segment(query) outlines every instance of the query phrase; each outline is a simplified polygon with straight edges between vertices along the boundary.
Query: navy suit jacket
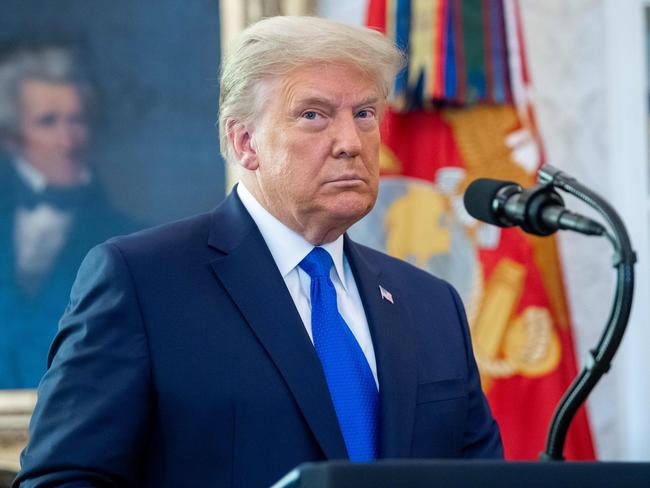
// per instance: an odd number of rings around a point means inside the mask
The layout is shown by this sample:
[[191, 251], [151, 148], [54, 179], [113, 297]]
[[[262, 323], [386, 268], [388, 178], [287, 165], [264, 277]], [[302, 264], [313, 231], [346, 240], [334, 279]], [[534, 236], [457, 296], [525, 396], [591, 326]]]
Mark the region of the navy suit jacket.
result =
[[[347, 453], [317, 355], [270, 252], [251, 218], [234, 191], [214, 212], [110, 241], [93, 249], [82, 264], [49, 358], [49, 369], [39, 386], [39, 398], [30, 428], [30, 442], [22, 456], [22, 470], [17, 481], [23, 486], [168, 486], [267, 487], [300, 462], [346, 458]], [[344, 248], [360, 292], [370, 328], [377, 360], [380, 397], [380, 458], [501, 458], [502, 448], [499, 433], [482, 392], [461, 300], [450, 285], [405, 263], [355, 243], [346, 237]], [[382, 298], [379, 286], [391, 292], [394, 303]]]

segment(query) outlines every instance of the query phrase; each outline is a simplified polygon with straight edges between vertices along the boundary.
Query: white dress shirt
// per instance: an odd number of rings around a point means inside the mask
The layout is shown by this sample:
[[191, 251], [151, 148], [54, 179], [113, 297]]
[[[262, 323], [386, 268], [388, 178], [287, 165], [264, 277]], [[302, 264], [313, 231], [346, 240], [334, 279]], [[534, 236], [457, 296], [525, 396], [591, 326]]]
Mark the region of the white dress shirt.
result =
[[[237, 187], [238, 196], [258, 227], [283, 278], [309, 336], [313, 343], [311, 319], [310, 286], [311, 279], [307, 273], [298, 266], [301, 261], [315, 247], [300, 235], [289, 228], [267, 211], [246, 188], [240, 181]], [[334, 263], [330, 276], [336, 290], [338, 309], [360, 346], [368, 362], [378, 388], [376, 361], [368, 324], [354, 276], [343, 251], [343, 235], [334, 241], [320, 246], [330, 254]]]
[[[40, 203], [33, 210], [20, 207], [16, 208], [13, 233], [13, 241], [16, 259], [16, 269], [19, 282], [30, 282], [30, 277], [43, 275], [49, 269], [66, 242], [73, 218], [71, 213], [54, 207], [46, 203]], [[18, 176], [36, 193], [43, 192], [47, 184], [45, 176], [35, 168], [24, 160], [18, 159], [14, 164]]]

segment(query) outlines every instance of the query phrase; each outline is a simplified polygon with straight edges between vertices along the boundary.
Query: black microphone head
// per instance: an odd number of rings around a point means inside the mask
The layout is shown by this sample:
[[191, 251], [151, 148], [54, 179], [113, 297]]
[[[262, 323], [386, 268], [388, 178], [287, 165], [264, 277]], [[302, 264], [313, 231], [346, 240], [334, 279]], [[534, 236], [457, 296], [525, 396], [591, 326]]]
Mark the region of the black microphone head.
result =
[[486, 178], [480, 178], [471, 182], [464, 194], [464, 205], [467, 211], [470, 215], [478, 220], [491, 224], [499, 226], [504, 226], [504, 222], [498, 213], [496, 203], [498, 199], [500, 191], [508, 187], [521, 189], [517, 183], [501, 180]]

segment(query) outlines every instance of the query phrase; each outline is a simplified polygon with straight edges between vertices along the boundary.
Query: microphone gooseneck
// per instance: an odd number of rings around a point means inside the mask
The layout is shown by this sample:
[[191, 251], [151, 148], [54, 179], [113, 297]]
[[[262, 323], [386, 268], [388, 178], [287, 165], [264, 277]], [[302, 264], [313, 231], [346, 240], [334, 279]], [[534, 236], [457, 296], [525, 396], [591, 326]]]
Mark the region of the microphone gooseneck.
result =
[[[479, 179], [472, 182], [467, 189], [464, 196], [465, 207], [469, 214], [480, 221], [503, 227], [519, 226], [526, 232], [543, 236], [565, 229], [588, 235], [605, 235], [614, 248], [614, 266], [618, 277], [611, 313], [597, 346], [590, 350], [586, 364], [567, 390], [558, 404], [549, 427], [546, 449], [539, 457], [543, 460], [563, 460], [563, 450], [569, 427], [578, 410], [600, 379], [609, 369], [613, 358], [618, 349], [627, 325], [632, 303], [636, 257], [623, 222], [614, 209], [601, 197], [574, 179], [549, 165], [544, 165], [538, 171], [538, 185], [530, 189], [524, 189], [514, 182], [489, 179]], [[566, 210], [564, 203], [556, 188], [571, 194], [597, 211], [604, 220], [607, 227], [588, 218]]]

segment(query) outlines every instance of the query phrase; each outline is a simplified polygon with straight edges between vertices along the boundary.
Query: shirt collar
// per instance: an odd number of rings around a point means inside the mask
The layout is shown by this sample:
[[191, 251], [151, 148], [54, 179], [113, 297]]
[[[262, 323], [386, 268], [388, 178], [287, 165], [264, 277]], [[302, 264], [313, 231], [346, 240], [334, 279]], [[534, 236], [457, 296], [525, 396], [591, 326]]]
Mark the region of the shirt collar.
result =
[[[237, 194], [256, 224], [270, 251], [283, 278], [295, 268], [314, 247], [300, 235], [285, 225], [263, 207], [240, 181], [236, 187]], [[344, 269], [343, 236], [341, 235], [335, 241], [321, 245], [332, 257], [337, 274], [342, 285], [347, 291]]]
[[23, 180], [35, 193], [39, 193], [43, 191], [47, 184], [45, 176], [33, 166], [21, 158], [17, 158], [14, 163], [16, 171]]

